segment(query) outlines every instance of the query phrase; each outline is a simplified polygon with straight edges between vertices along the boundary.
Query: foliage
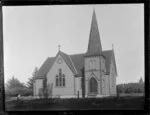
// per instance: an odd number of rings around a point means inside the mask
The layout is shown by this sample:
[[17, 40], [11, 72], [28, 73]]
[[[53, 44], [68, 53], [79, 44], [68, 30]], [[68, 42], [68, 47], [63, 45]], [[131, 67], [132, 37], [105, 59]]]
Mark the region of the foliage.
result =
[[142, 77], [141, 77], [139, 81], [139, 84], [143, 84], [144, 83]]
[[38, 68], [36, 66], [32, 74], [32, 77], [29, 78], [27, 84], [28, 88], [33, 89], [33, 83], [35, 76], [38, 71]]
[[48, 91], [47, 78], [45, 74], [45, 77], [43, 81], [43, 94], [44, 98], [48, 98]]
[[127, 83], [125, 84], [121, 84], [117, 85], [117, 92], [120, 93], [144, 93], [144, 82], [143, 84], [139, 83]]
[[38, 71], [38, 68], [36, 66], [33, 73], [32, 72], [32, 77], [28, 78], [27, 85], [29, 92], [30, 90], [30, 95], [33, 95], [33, 88], [34, 80], [35, 76]]
[[13, 76], [12, 78], [8, 80], [5, 86], [5, 91], [6, 97], [17, 96], [19, 94], [24, 95], [22, 96], [26, 96], [29, 95], [29, 91], [30, 92], [27, 88], [24, 83], [21, 83], [18, 79]]

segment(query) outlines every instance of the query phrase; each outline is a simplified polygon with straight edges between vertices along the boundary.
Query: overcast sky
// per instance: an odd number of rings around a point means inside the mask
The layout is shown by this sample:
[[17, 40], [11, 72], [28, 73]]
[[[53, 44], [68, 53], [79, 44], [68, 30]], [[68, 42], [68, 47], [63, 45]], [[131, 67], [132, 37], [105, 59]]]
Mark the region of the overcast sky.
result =
[[61, 6], [57, 5], [49, 6], [8, 6], [3, 7], [3, 26], [4, 48], [4, 66], [5, 82], [13, 76], [13, 75], [21, 81], [25, 83], [32, 74], [35, 67], [41, 68], [40, 67], [46, 59], [47, 57], [56, 56], [58, 49], [58, 45], [61, 44], [61, 51], [62, 51], [68, 54], [86, 53], [89, 39], [89, 35], [92, 17], [93, 9], [95, 9], [100, 35], [101, 42], [103, 50], [108, 50], [112, 49], [112, 44], [114, 44], [114, 49], [115, 55], [118, 74], [117, 83], [136, 82], [142, 77], [144, 78], [144, 4], [115, 4], [108, 5], [101, 4], [103, 5], [65, 5]]

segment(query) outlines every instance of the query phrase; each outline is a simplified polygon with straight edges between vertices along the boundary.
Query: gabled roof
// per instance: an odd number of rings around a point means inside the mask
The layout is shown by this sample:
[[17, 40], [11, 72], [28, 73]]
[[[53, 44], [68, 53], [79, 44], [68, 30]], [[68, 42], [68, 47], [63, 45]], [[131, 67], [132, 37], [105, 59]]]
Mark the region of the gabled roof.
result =
[[[85, 53], [81, 54], [68, 55], [62, 52], [58, 53], [63, 57], [65, 61], [75, 75], [76, 74], [82, 75], [81, 70], [84, 66], [84, 59]], [[40, 68], [36, 75], [36, 79], [40, 78], [44, 78], [44, 74], [45, 76], [51, 68], [56, 59], [56, 58], [58, 54], [57, 53], [56, 57], [51, 57], [46, 59], [46, 60]], [[102, 53], [106, 58], [106, 71], [108, 75], [110, 71], [110, 67], [112, 52], [114, 51], [110, 50], [106, 50], [108, 51], [103, 51]], [[69, 57], [70, 55], [70, 59]], [[77, 73], [76, 71], [77, 69]]]
[[70, 56], [75, 67], [79, 75], [81, 75], [81, 70], [84, 66], [84, 55], [86, 54], [76, 54], [74, 55], [70, 55]]
[[66, 63], [74, 74], [77, 74], [74, 67], [70, 57], [68, 57], [70, 56], [65, 53], [61, 51], [59, 51], [59, 54], [62, 56]]
[[55, 60], [55, 57], [48, 57], [39, 69], [35, 76], [35, 78], [43, 78], [44, 76], [45, 75], [46, 75], [52, 66]]
[[114, 51], [114, 48], [113, 50], [113, 55], [114, 63], [116, 74], [117, 77], [118, 75], [116, 63]]
[[93, 13], [91, 27], [89, 39], [88, 48], [86, 55], [93, 55], [98, 54], [98, 55], [102, 52], [102, 48], [100, 38], [98, 27], [98, 24], [97, 23], [95, 11], [93, 11]]
[[73, 73], [73, 74], [77, 74], [81, 75], [81, 70], [84, 66], [84, 57], [87, 56], [101, 55], [105, 57], [106, 61], [106, 72], [108, 75], [110, 71], [111, 57], [113, 53], [113, 50], [102, 51], [102, 48], [100, 38], [97, 22], [96, 17], [95, 11], [94, 10], [92, 18], [90, 34], [89, 39], [88, 49], [87, 52], [82, 54], [68, 55], [60, 51], [59, 51], [55, 57], [48, 58], [44, 63], [39, 70], [36, 75], [36, 78], [41, 78], [46, 75], [51, 68], [56, 59], [59, 53], [61, 55]]
[[59, 51], [55, 57], [50, 57], [46, 59], [46, 60], [40, 68], [36, 75], [35, 74], [36, 78], [43, 78], [44, 75], [48, 75], [47, 74], [51, 68], [56, 59], [59, 54], [62, 56], [66, 63], [74, 74], [77, 74], [74, 67], [73, 68], [73, 63], [72, 63], [70, 58], [68, 57], [70, 56], [61, 51]]
[[105, 62], [106, 66], [106, 73], [109, 74], [110, 70], [111, 58], [113, 51], [114, 50], [105, 50], [107, 51], [103, 51], [102, 53], [106, 58]]

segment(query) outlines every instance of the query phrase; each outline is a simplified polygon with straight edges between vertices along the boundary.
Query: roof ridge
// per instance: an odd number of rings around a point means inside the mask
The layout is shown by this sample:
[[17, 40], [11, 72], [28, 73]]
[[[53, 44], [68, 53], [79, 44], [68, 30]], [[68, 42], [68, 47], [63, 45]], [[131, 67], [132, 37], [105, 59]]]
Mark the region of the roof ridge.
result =
[[85, 55], [87, 53], [77, 53], [79, 54], [75, 53], [77, 54], [71, 54], [68, 56], [80, 55]]
[[78, 74], [78, 72], [77, 71], [71, 58], [69, 54], [69, 57], [74, 68], [76, 73]]
[[[70, 61], [72, 61], [68, 54], [64, 53], [65, 52], [60, 51], [61, 54], [66, 62], [66, 63], [74, 74], [74, 71], [76, 73], [75, 69], [74, 68], [73, 63]], [[67, 58], [67, 59], [66, 60], [66, 58]], [[68, 61], [67, 62], [67, 60], [68, 60]]]
[[102, 52], [110, 51], [114, 51], [110, 49], [111, 50], [103, 50]]
[[65, 54], [66, 55], [68, 55], [68, 54], [61, 51], [58, 52]]

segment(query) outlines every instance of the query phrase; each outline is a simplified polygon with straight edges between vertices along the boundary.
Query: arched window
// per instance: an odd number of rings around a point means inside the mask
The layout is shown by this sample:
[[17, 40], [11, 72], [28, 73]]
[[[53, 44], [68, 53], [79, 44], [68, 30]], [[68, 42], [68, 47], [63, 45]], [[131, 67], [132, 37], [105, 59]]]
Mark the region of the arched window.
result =
[[65, 76], [66, 75], [62, 74], [62, 69], [59, 69], [58, 74], [56, 76], [56, 86], [65, 86]]
[[65, 86], [65, 75], [63, 73], [63, 81], [62, 79], [63, 82], [63, 86]]
[[94, 59], [93, 62], [92, 69], [96, 69], [96, 61]]
[[96, 69], [96, 61], [94, 60], [90, 60], [89, 63], [89, 69]]
[[59, 86], [62, 86], [62, 80], [60, 79], [62, 79], [59, 75]]
[[59, 79], [57, 74], [56, 77], [56, 86], [59, 86]]
[[62, 76], [62, 71], [63, 70], [59, 69], [59, 76]]
[[89, 69], [92, 69], [93, 63], [92, 65], [92, 60], [90, 60], [89, 63]]
[[63, 70], [59, 69], [59, 86], [62, 86], [62, 71]]
[[96, 79], [92, 77], [89, 82], [89, 93], [98, 93], [98, 85]]

